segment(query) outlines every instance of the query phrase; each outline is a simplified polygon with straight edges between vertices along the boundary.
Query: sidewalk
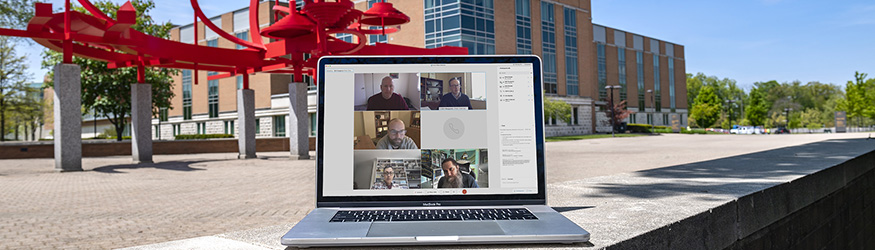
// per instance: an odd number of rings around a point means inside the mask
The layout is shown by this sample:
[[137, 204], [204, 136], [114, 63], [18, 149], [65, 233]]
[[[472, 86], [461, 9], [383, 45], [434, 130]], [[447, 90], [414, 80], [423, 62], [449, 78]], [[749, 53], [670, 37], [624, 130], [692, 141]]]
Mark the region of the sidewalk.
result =
[[[314, 160], [289, 160], [285, 152], [259, 153], [259, 159], [237, 160], [235, 154], [155, 155], [156, 164], [131, 165], [129, 157], [87, 158], [83, 160], [84, 173], [54, 173], [52, 159], [0, 161], [0, 218], [0, 237], [7, 240], [0, 242], [0, 248], [113, 248], [139, 246], [143, 249], [175, 249], [193, 246], [220, 249], [259, 248], [282, 249], [278, 238], [314, 207]], [[670, 135], [547, 143], [548, 203], [594, 234], [590, 244], [603, 247], [695, 213], [757, 188], [797, 178], [811, 169], [759, 178], [752, 176], [738, 176], [728, 179], [719, 176], [695, 177], [678, 175], [671, 169], [637, 172], [630, 172], [699, 162], [830, 139], [851, 138], [866, 138], [866, 134], [834, 134], [830, 135], [780, 135], [758, 136], [702, 135]], [[694, 164], [686, 167], [710, 169], [717, 163], [733, 166], [739, 162], [717, 160], [704, 165]], [[531, 247], [579, 247], [587, 245], [532, 245]], [[606, 220], [625, 219], [628, 225]], [[719, 186], [713, 183], [740, 184]], [[841, 157], [826, 159], [840, 162]], [[875, 149], [874, 140], [868, 150]]]

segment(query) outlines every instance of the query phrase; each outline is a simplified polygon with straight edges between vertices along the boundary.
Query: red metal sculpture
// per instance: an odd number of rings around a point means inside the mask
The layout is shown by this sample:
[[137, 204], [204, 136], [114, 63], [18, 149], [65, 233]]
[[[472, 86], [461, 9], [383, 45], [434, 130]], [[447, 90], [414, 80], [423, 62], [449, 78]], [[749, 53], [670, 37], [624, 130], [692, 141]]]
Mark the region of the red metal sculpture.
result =
[[[248, 89], [248, 75], [258, 72], [293, 74], [295, 82], [301, 82], [304, 74], [315, 77], [315, 66], [319, 58], [326, 55], [414, 55], [467, 54], [467, 49], [462, 47], [445, 47], [430, 49], [380, 43], [366, 46], [366, 35], [398, 32], [399, 28], [386, 28], [409, 22], [410, 18], [385, 2], [375, 3], [372, 8], [364, 12], [354, 9], [354, 4], [349, 0], [306, 0], [302, 10], [282, 6], [277, 3], [273, 9], [281, 19], [261, 31], [258, 23], [258, 0], [250, 0], [250, 41], [245, 41], [223, 31], [210, 21], [201, 10], [196, 0], [191, 0], [196, 24], [199, 18], [205, 26], [223, 38], [247, 48], [241, 50], [202, 46], [173, 41], [144, 34], [131, 28], [136, 23], [136, 12], [130, 2], [126, 2], [117, 12], [117, 20], [113, 20], [87, 0], [78, 1], [91, 15], [70, 10], [70, 0], [66, 0], [64, 13], [52, 13], [52, 4], [36, 3], [34, 16], [29, 23], [26, 30], [0, 29], [0, 35], [27, 37], [50, 49], [62, 52], [64, 63], [72, 63], [72, 55], [109, 62], [109, 68], [138, 67], [138, 82], [143, 82], [144, 67], [157, 67], [215, 71], [224, 73], [208, 76], [210, 80], [238, 75], [244, 75], [244, 89]], [[349, 43], [330, 36], [337, 33], [346, 33], [358, 37], [358, 43]], [[279, 40], [264, 45], [261, 35]], [[378, 26], [382, 29], [372, 30], [365, 26]], [[288, 6], [295, 6], [296, 2], [291, 0]], [[303, 58], [305, 53], [311, 56], [307, 59]]]

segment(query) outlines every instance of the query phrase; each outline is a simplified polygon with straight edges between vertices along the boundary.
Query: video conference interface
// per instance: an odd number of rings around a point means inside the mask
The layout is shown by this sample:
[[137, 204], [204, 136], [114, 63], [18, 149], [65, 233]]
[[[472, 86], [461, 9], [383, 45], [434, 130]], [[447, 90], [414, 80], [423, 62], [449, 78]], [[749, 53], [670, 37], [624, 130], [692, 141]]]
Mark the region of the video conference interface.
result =
[[509, 64], [436, 64], [390, 65], [363, 64], [326, 65], [324, 80], [324, 133], [323, 196], [430, 195], [523, 194], [537, 193], [537, 163], [536, 159], [533, 74], [532, 64]]

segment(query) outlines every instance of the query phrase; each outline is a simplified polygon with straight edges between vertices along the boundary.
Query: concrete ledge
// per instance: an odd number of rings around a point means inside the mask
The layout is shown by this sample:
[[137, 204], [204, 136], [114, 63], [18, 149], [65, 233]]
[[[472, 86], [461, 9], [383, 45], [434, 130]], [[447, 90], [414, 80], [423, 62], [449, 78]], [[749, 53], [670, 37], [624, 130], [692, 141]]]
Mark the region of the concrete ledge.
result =
[[[239, 151], [237, 139], [209, 139], [207, 140], [157, 140], [152, 142], [154, 154], [183, 154], [206, 153], [226, 153]], [[53, 142], [42, 142], [18, 143], [0, 143], [0, 159], [54, 158], [54, 149]], [[125, 155], [131, 155], [131, 141], [121, 141], [102, 140], [98, 141], [82, 141], [82, 157], [95, 157]], [[256, 151], [262, 152], [283, 151], [289, 151], [289, 138], [257, 138], [256, 143]], [[310, 137], [310, 151], [315, 151], [315, 137]]]

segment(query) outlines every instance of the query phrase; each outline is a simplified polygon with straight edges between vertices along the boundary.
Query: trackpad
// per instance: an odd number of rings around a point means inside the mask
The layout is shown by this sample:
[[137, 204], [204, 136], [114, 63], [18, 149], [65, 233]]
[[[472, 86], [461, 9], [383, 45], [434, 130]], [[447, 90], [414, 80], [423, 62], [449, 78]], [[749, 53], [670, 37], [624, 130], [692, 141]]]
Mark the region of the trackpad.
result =
[[388, 223], [382, 222], [375, 222], [371, 225], [367, 235], [369, 237], [387, 237], [410, 236], [452, 236], [475, 235], [504, 235], [505, 233], [496, 222], [489, 221], [487, 222], [447, 222], [436, 221], [432, 222], [392, 222]]

